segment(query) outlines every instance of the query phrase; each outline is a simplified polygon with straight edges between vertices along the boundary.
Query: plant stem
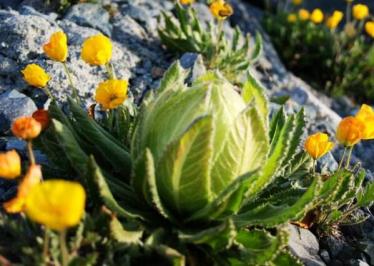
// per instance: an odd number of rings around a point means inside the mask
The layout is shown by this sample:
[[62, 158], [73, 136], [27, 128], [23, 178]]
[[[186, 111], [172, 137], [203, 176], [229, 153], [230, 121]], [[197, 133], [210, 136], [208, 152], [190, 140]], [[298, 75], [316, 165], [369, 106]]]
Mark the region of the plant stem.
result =
[[339, 163], [338, 169], [337, 170], [339, 171], [341, 169], [344, 159], [346, 155], [347, 148], [345, 146], [344, 150], [343, 155]]
[[78, 97], [78, 92], [72, 80], [71, 74], [67, 66], [66, 62], [62, 62], [62, 63], [64, 67], [65, 72], [68, 78], [69, 83], [72, 89], [72, 97], [73, 99], [77, 99]]
[[51, 100], [54, 100], [54, 97], [51, 92], [46, 86], [45, 88], [43, 88], [44, 91]]
[[106, 63], [108, 64], [105, 64], [106, 69], [109, 77], [109, 79], [116, 79], [116, 76], [113, 70], [113, 68], [110, 62]]
[[348, 24], [351, 20], [351, 2], [348, 1], [347, 3], [346, 10], [346, 24]]
[[348, 155], [346, 163], [346, 167], [344, 168], [348, 169], [350, 165], [350, 162], [352, 153], [354, 146], [350, 147], [348, 154]]
[[313, 159], [313, 172], [312, 172], [314, 176], [316, 173], [316, 168], [317, 160], [315, 159]]
[[48, 255], [49, 245], [49, 232], [47, 228], [46, 227], [44, 231], [43, 248], [43, 254], [44, 262], [47, 263], [48, 263], [49, 259]]
[[66, 230], [63, 230], [61, 231], [60, 232], [59, 238], [61, 251], [62, 261], [62, 266], [68, 266], [69, 256], [66, 244]]
[[35, 157], [33, 151], [32, 144], [32, 140], [28, 140], [27, 143], [28, 154], [29, 160], [31, 165], [34, 165], [35, 163]]

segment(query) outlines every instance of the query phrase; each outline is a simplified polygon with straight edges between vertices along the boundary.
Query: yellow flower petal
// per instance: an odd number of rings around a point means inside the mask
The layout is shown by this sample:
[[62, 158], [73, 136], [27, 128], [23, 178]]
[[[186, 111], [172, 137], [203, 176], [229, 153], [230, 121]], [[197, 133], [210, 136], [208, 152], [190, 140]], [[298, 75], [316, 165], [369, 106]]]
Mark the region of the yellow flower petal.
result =
[[32, 220], [38, 223], [42, 224], [51, 229], [58, 230], [63, 230], [70, 227], [76, 226], [80, 221], [84, 212], [86, 195], [84, 189], [79, 183], [60, 180], [47, 180], [32, 188], [26, 200], [25, 209], [26, 215]]
[[324, 16], [323, 12], [319, 9], [314, 9], [310, 17], [311, 21], [316, 24], [318, 24], [322, 22], [324, 18]]
[[307, 138], [304, 145], [305, 150], [307, 151], [309, 155], [315, 159], [317, 159], [323, 156], [327, 153], [334, 147], [333, 143], [329, 141], [328, 135], [324, 133], [319, 132], [317, 133], [312, 135]]
[[366, 140], [370, 139], [374, 139], [374, 112], [373, 108], [365, 104], [363, 104], [360, 109], [358, 113], [356, 114], [356, 118], [362, 122], [365, 128], [363, 133], [363, 137], [362, 138]]
[[369, 16], [369, 10], [368, 6], [367, 6], [363, 4], [357, 4], [353, 6], [353, 11], [352, 9], [353, 17], [357, 20], [362, 20]]
[[310, 12], [308, 10], [304, 9], [300, 9], [298, 13], [300, 20], [305, 21], [309, 19], [310, 17]]
[[340, 11], [334, 11], [332, 15], [332, 16], [329, 17], [326, 23], [326, 26], [331, 29], [335, 29], [339, 24], [343, 18], [344, 16], [344, 14]]
[[356, 144], [360, 141], [361, 141], [364, 135], [365, 125], [358, 119], [354, 117], [350, 116], [345, 118], [339, 123], [336, 134], [336, 137], [339, 142], [344, 145], [350, 147]]
[[13, 179], [21, 175], [21, 159], [17, 152], [14, 150], [3, 153], [0, 153], [0, 178], [11, 179]]
[[96, 91], [96, 95], [95, 98], [98, 103], [102, 105], [104, 109], [113, 109], [117, 107], [123, 103], [127, 98], [128, 81], [124, 80], [107, 80], [107, 81], [100, 83]]
[[61, 62], [65, 62], [68, 55], [67, 37], [64, 32], [60, 31], [61, 32], [55, 32], [50, 38], [49, 42], [43, 46], [43, 49], [46, 55], [53, 60]]
[[373, 38], [374, 38], [374, 21], [368, 21], [370, 22], [366, 22], [365, 25], [365, 30], [368, 35]]
[[45, 87], [50, 79], [49, 75], [45, 72], [43, 68], [42, 68], [36, 64], [30, 64], [26, 66], [26, 67], [22, 72], [25, 81], [30, 85], [38, 88], [42, 88]]
[[231, 5], [227, 3], [223, 0], [214, 0], [210, 5], [210, 7], [209, 7], [212, 14], [216, 19], [221, 20], [225, 19], [232, 15], [233, 13], [233, 9]]
[[102, 65], [106, 64], [111, 60], [112, 54], [112, 44], [109, 38], [101, 34], [99, 34], [94, 36], [90, 37], [84, 41], [82, 48], [81, 56], [83, 60], [89, 64], [94, 65]]
[[26, 175], [23, 179], [21, 183], [19, 185], [16, 197], [7, 202], [3, 205], [4, 209], [9, 213], [18, 213], [23, 211], [24, 209], [25, 203], [31, 189], [38, 184], [39, 184], [42, 179], [42, 175], [41, 168], [39, 165], [31, 165]]

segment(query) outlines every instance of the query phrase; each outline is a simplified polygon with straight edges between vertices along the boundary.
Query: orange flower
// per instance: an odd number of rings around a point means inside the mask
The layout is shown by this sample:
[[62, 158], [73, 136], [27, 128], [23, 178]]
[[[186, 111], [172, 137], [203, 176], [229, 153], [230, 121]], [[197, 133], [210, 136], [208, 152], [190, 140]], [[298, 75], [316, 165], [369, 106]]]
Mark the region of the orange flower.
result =
[[363, 135], [363, 139], [367, 140], [370, 139], [374, 139], [374, 112], [373, 108], [368, 105], [364, 104], [363, 104], [360, 109], [358, 113], [356, 114], [356, 118], [362, 122], [364, 124], [365, 128]]
[[179, 0], [179, 2], [183, 5], [189, 5], [195, 2], [195, 0]]
[[41, 167], [38, 165], [31, 165], [26, 175], [22, 181], [19, 185], [18, 190], [16, 197], [7, 202], [3, 205], [4, 209], [9, 213], [18, 213], [23, 211], [26, 200], [30, 190], [42, 180], [42, 176]]
[[336, 134], [336, 137], [339, 142], [344, 145], [350, 147], [358, 143], [363, 138], [365, 129], [365, 125], [358, 119], [354, 117], [350, 116], [345, 118], [339, 123]]
[[317, 133], [312, 135], [307, 138], [304, 147], [308, 154], [315, 159], [317, 159], [323, 156], [332, 149], [334, 145], [333, 143], [329, 141], [328, 135], [320, 132]]
[[55, 32], [50, 38], [49, 42], [43, 46], [43, 49], [46, 55], [53, 60], [61, 62], [65, 62], [68, 55], [67, 37], [65, 33], [61, 31], [57, 32]]
[[31, 117], [20, 117], [13, 121], [12, 128], [11, 127], [12, 132], [15, 136], [24, 140], [30, 140], [36, 138], [40, 134], [42, 127], [42, 126], [38, 121]]
[[50, 122], [49, 114], [47, 110], [41, 109], [39, 109], [33, 113], [32, 116], [33, 118], [41, 124], [43, 130], [47, 128]]
[[2, 178], [9, 179], [13, 179], [17, 177], [21, 174], [21, 159], [17, 152], [14, 150], [3, 153], [0, 153], [0, 177]]

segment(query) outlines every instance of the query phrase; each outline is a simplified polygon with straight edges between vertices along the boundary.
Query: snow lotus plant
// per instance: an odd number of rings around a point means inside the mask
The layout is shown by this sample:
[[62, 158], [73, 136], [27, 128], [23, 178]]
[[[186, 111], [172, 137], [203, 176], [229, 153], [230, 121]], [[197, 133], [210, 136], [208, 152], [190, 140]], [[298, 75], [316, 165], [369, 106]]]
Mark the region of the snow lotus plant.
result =
[[[287, 117], [281, 108], [270, 121], [267, 101], [260, 84], [249, 74], [240, 91], [217, 71], [207, 72], [188, 85], [184, 82], [190, 74], [176, 62], [166, 73], [157, 91], [148, 94], [136, 113], [124, 107], [123, 114], [117, 118], [117, 124], [133, 129], [122, 131], [127, 134], [111, 134], [103, 128], [100, 121], [95, 121], [73, 100], [69, 100], [70, 116], [66, 116], [55, 103], [51, 104], [49, 112], [52, 117], [52, 125], [40, 139], [40, 145], [60, 169], [71, 176], [79, 176], [85, 185], [92, 208], [99, 210], [104, 206], [112, 213], [115, 220], [115, 227], [110, 226], [111, 236], [131, 247], [129, 257], [144, 256], [145, 250], [152, 250], [168, 261], [182, 265], [188, 260], [193, 260], [203, 265], [221, 264], [226, 265], [251, 265], [267, 263], [288, 263], [295, 260], [286, 252], [287, 236], [282, 225], [289, 221], [301, 219], [311, 207], [320, 186], [319, 178], [306, 185], [302, 182], [308, 174], [310, 160], [301, 152], [297, 151], [305, 125], [303, 112]], [[129, 223], [137, 225], [130, 230], [123, 226]], [[273, 228], [277, 234], [271, 235], [265, 228]]]

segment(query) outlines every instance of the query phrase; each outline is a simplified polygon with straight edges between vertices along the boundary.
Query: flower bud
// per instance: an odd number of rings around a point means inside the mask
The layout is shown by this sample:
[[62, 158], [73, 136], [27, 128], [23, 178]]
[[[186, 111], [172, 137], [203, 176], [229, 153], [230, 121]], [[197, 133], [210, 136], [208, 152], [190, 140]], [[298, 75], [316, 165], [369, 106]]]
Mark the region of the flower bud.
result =
[[93, 65], [104, 65], [108, 63], [111, 59], [112, 55], [112, 44], [109, 38], [101, 34], [97, 34], [99, 35], [92, 36], [85, 40], [82, 47], [81, 58], [87, 63]]
[[42, 128], [42, 125], [32, 117], [18, 117], [12, 124], [12, 129], [11, 127], [12, 132], [15, 136], [24, 140], [31, 140], [39, 136], [40, 133]]
[[367, 6], [363, 4], [357, 4], [353, 6], [353, 17], [357, 20], [362, 20], [366, 18], [369, 14], [369, 10], [368, 6]]
[[305, 21], [309, 19], [310, 17], [310, 12], [308, 10], [304, 9], [300, 9], [298, 13], [300, 20]]
[[50, 122], [50, 119], [48, 111], [43, 109], [39, 109], [33, 113], [32, 116], [33, 118], [41, 124], [43, 130], [47, 128]]
[[288, 22], [293, 23], [297, 21], [297, 17], [296, 14], [292, 13], [288, 15], [287, 20]]
[[366, 22], [365, 26], [365, 30], [368, 35], [372, 38], [374, 38], [374, 21], [368, 21], [370, 22]]
[[67, 37], [64, 32], [60, 31], [59, 32], [55, 32], [50, 38], [49, 42], [43, 46], [43, 49], [45, 53], [50, 59], [61, 62], [65, 62], [68, 55]]
[[21, 159], [17, 152], [14, 150], [3, 153], [0, 153], [0, 178], [11, 179], [13, 179], [17, 177], [21, 174]]
[[334, 143], [329, 141], [328, 135], [320, 132], [317, 133], [312, 135], [307, 138], [305, 142], [304, 147], [305, 149], [312, 158], [317, 159], [323, 156], [327, 153], [332, 149], [334, 145]]
[[322, 22], [324, 18], [324, 16], [323, 12], [319, 9], [314, 9], [312, 13], [310, 18], [313, 23], [318, 24]]
[[45, 87], [50, 79], [49, 75], [45, 72], [45, 70], [38, 65], [36, 64], [30, 64], [26, 66], [26, 67], [22, 72], [25, 81], [30, 85], [38, 88], [42, 88]]
[[338, 126], [336, 134], [336, 137], [339, 142], [345, 146], [351, 147], [352, 146], [358, 143], [362, 139], [364, 135], [365, 125], [358, 119], [354, 117], [350, 116], [343, 119], [341, 121]]
[[360, 109], [358, 113], [356, 114], [356, 118], [362, 122], [365, 128], [364, 129], [363, 136], [362, 138], [366, 140], [370, 139], [374, 139], [374, 112], [373, 108], [365, 104], [363, 104]]

